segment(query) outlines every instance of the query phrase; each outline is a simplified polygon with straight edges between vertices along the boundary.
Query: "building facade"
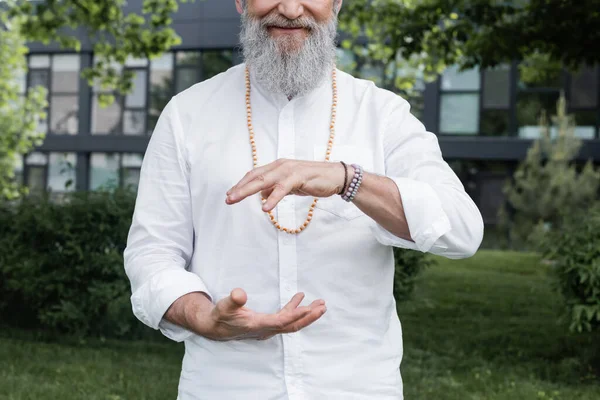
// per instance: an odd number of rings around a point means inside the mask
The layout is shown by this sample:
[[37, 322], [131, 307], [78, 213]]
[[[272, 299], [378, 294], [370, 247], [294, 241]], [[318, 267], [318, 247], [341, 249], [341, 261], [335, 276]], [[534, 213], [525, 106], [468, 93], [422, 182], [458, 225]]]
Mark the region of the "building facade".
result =
[[[183, 4], [174, 19], [174, 28], [182, 38], [182, 44], [157, 60], [131, 60], [122, 68], [136, 72], [133, 93], [118, 97], [107, 109], [100, 106], [98, 99], [102, 92], [79, 77], [81, 69], [93, 64], [94, 58], [89, 41], [82, 36], [82, 52], [66, 53], [58, 47], [31, 44], [28, 58], [29, 70], [23, 81], [23, 89], [39, 85], [47, 87], [49, 104], [47, 121], [40, 124], [40, 129], [47, 134], [44, 144], [23, 159], [16, 170], [32, 191], [49, 190], [56, 192], [75, 190], [92, 190], [109, 185], [136, 185], [144, 152], [153, 128], [162, 109], [171, 96], [242, 61], [238, 46], [239, 18], [233, 0], [208, 0]], [[536, 121], [542, 108], [552, 113], [561, 91], [565, 93], [570, 109], [577, 121], [577, 135], [586, 140], [579, 158], [600, 160], [600, 68], [588, 68], [576, 74], [563, 72], [543, 83], [527, 84], [520, 79], [518, 65], [514, 63], [489, 70], [471, 70], [462, 72], [450, 67], [436, 82], [425, 84], [415, 105], [415, 112], [429, 130], [437, 134], [445, 158], [455, 170], [480, 208], [487, 224], [496, 223], [496, 211], [503, 201], [502, 186], [539, 132]], [[143, 0], [131, 0], [126, 8], [138, 11]], [[350, 55], [340, 50], [340, 63]]]

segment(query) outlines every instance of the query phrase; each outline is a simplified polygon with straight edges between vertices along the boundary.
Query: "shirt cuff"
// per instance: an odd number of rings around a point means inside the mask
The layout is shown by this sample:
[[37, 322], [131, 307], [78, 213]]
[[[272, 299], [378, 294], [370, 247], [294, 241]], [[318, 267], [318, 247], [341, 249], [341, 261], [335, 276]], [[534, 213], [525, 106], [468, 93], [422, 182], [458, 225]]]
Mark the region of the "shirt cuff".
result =
[[212, 300], [212, 297], [202, 279], [197, 275], [181, 268], [168, 268], [152, 276], [150, 280], [137, 290], [131, 297], [133, 312], [140, 321], [154, 329], [160, 329], [165, 336], [175, 341], [182, 341], [193, 335], [193, 332], [163, 319], [164, 315], [170, 306], [179, 298], [186, 294], [194, 292], [205, 292]]
[[397, 178], [389, 177], [396, 183], [402, 200], [404, 211], [413, 242], [398, 237], [376, 223], [371, 229], [379, 242], [386, 245], [428, 252], [440, 237], [449, 232], [451, 228], [450, 222], [443, 208], [439, 198], [431, 186], [427, 183], [407, 178]]

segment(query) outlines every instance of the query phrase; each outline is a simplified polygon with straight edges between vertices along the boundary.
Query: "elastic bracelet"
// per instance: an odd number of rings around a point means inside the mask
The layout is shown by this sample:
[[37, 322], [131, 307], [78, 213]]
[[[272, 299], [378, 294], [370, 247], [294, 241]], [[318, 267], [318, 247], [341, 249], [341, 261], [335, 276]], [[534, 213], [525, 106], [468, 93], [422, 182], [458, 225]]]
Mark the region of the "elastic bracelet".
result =
[[351, 164], [354, 169], [354, 175], [346, 192], [341, 198], [347, 202], [350, 202], [354, 200], [355, 197], [362, 182], [363, 176], [363, 170], [361, 166], [357, 164]]
[[338, 194], [338, 195], [342, 195], [344, 194], [347, 183], [348, 177], [348, 169], [346, 164], [342, 161], [339, 162], [344, 166], [345, 174], [343, 184], [341, 190]]

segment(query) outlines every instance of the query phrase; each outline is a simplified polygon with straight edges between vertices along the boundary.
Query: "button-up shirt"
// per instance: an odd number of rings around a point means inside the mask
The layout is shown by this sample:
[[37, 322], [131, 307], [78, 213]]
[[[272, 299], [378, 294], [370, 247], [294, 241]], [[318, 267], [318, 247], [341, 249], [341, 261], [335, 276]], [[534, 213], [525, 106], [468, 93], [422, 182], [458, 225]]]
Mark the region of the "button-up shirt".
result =
[[[173, 97], [161, 114], [144, 157], [134, 215], [124, 256], [126, 272], [131, 282], [133, 312], [144, 324], [159, 330], [170, 339], [186, 342], [178, 391], [178, 400], [207, 399], [315, 399], [402, 399], [402, 381], [399, 369], [403, 353], [402, 332], [392, 291], [394, 271], [393, 246], [457, 258], [473, 255], [482, 240], [483, 225], [480, 213], [441, 154], [436, 136], [428, 131], [410, 112], [408, 102], [396, 95], [338, 70], [338, 109], [331, 163], [340, 160], [361, 165], [365, 171], [389, 177], [397, 185], [413, 241], [404, 240], [390, 233], [354, 205], [336, 196], [319, 199], [311, 224], [297, 236], [277, 230], [263, 211], [259, 193], [235, 205], [225, 204], [226, 192], [254, 167], [246, 119], [244, 65], [236, 66]], [[326, 300], [327, 312], [319, 320], [299, 332], [274, 336], [267, 340], [212, 341], [163, 319], [171, 303], [188, 292], [205, 291], [215, 303], [238, 286], [248, 293], [247, 307], [257, 312], [275, 313], [298, 292], [305, 292], [304, 306], [318, 298]], [[310, 93], [290, 100], [285, 96], [268, 92], [251, 77], [253, 122], [260, 166], [281, 158], [324, 161], [329, 135], [332, 99], [331, 77]], [[295, 228], [304, 223], [312, 198], [289, 195], [278, 204], [274, 214], [283, 227]]]

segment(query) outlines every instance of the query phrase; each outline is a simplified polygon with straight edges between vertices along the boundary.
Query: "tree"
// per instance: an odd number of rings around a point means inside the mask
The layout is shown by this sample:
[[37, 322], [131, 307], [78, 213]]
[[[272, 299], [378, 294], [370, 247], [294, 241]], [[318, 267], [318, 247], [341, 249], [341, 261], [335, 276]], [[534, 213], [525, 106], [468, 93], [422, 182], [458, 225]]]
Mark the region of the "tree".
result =
[[37, 131], [39, 121], [45, 118], [44, 110], [47, 105], [45, 89], [40, 88], [29, 90], [26, 94], [17, 77], [25, 70], [25, 55], [28, 51], [23, 38], [19, 32], [19, 27], [15, 21], [10, 21], [6, 14], [0, 12], [0, 200], [5, 199], [11, 200], [19, 196], [21, 188], [15, 181], [14, 168], [20, 154], [25, 154], [33, 147], [40, 144], [43, 138]]
[[[141, 13], [125, 13], [126, 0], [46, 0], [35, 2], [24, 0], [6, 0], [6, 10], [10, 19], [19, 21], [20, 32], [26, 41], [46, 43], [57, 42], [65, 49], [80, 51], [82, 42], [72, 33], [75, 31], [84, 32], [93, 44], [95, 63], [92, 67], [83, 70], [83, 76], [92, 84], [96, 83], [104, 90], [115, 90], [120, 93], [128, 93], [132, 87], [133, 72], [121, 73], [118, 67], [125, 64], [127, 58], [144, 58], [153, 59], [172, 47], [181, 43], [181, 39], [171, 27], [173, 13], [177, 11], [179, 2], [184, 3], [189, 0], [144, 0]], [[114, 99], [110, 96], [103, 96], [103, 103], [109, 103]]]
[[574, 214], [578, 210], [586, 209], [595, 202], [600, 184], [600, 174], [589, 160], [580, 171], [574, 160], [581, 148], [581, 140], [575, 137], [575, 125], [573, 117], [566, 114], [566, 101], [562, 95], [557, 104], [557, 115], [552, 118], [553, 130], [543, 112], [540, 122], [542, 135], [530, 148], [525, 159], [516, 170], [512, 181], [508, 182], [504, 189], [508, 205], [500, 210], [501, 226], [508, 230], [512, 243], [524, 244], [538, 248], [540, 241], [548, 231], [560, 231], [564, 215]]
[[[85, 69], [81, 72], [91, 85], [96, 84], [104, 91], [113, 91], [118, 94], [129, 93], [132, 88], [133, 72], [122, 73], [120, 67], [129, 58], [155, 58], [182, 41], [170, 26], [172, 22], [171, 16], [178, 8], [178, 0], [144, 0], [141, 13], [127, 13], [123, 10], [127, 0], [44, 0], [32, 2], [27, 0], [3, 0], [0, 8], [0, 199], [14, 199], [23, 191], [15, 181], [14, 168], [19, 155], [25, 154], [43, 142], [44, 136], [37, 132], [38, 123], [45, 118], [44, 110], [47, 106], [45, 89], [37, 88], [30, 90], [25, 95], [18, 82], [18, 76], [26, 71], [25, 57], [28, 51], [26, 42], [58, 43], [63, 49], [77, 51], [81, 50], [81, 42], [72, 32], [83, 32], [93, 44], [95, 63], [92, 67]], [[101, 95], [100, 100], [103, 105], [111, 103], [115, 97], [111, 95]]]
[[524, 74], [535, 72], [532, 76], [538, 76], [562, 66], [575, 69], [584, 64], [592, 65], [600, 61], [600, 54], [595, 50], [600, 42], [600, 0], [581, 0], [576, 3], [565, 0], [354, 0], [346, 3], [340, 17], [340, 27], [350, 35], [343, 45], [348, 48], [366, 44], [366, 48], [370, 56], [383, 62], [393, 77], [398, 66], [412, 67], [413, 74], [401, 74], [394, 77], [396, 86], [401, 89], [410, 88], [417, 72], [423, 72], [425, 79], [432, 80], [449, 65], [457, 64], [463, 69], [475, 67], [486, 68], [513, 61], [524, 61], [522, 67]]

